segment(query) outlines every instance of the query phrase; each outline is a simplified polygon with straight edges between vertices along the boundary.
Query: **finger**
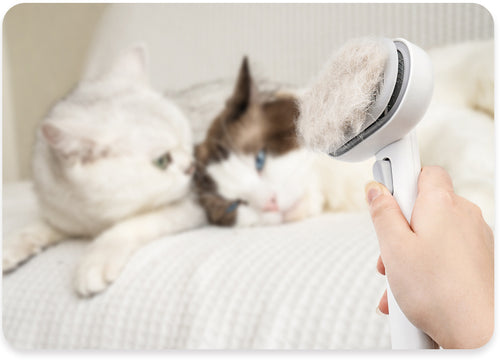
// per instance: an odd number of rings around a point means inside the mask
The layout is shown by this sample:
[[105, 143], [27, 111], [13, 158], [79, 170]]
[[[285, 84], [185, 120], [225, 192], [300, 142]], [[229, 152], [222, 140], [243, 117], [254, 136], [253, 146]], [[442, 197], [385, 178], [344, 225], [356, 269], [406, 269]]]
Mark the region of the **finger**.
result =
[[454, 191], [452, 182], [451, 178], [447, 172], [442, 167], [438, 166], [427, 166], [423, 167], [419, 177], [418, 184], [418, 193], [425, 192], [431, 190], [437, 190], [435, 189], [444, 190], [450, 192]]
[[380, 312], [387, 315], [388, 314], [389, 314], [388, 304], [387, 295], [387, 290], [385, 290], [379, 302], [378, 308]]
[[485, 237], [483, 239], [487, 247], [492, 253], [493, 256], [494, 248], [494, 234], [491, 228], [488, 224], [484, 223], [483, 225], [484, 229], [484, 233]]
[[365, 188], [366, 198], [369, 204], [369, 208], [374, 227], [378, 238], [382, 254], [383, 256], [386, 249], [391, 250], [394, 246], [398, 251], [401, 246], [401, 241], [407, 240], [413, 233], [397, 202], [388, 190], [382, 184], [375, 182], [369, 182]]
[[385, 267], [381, 257], [380, 255], [377, 262], [377, 270], [381, 275], [385, 275]]

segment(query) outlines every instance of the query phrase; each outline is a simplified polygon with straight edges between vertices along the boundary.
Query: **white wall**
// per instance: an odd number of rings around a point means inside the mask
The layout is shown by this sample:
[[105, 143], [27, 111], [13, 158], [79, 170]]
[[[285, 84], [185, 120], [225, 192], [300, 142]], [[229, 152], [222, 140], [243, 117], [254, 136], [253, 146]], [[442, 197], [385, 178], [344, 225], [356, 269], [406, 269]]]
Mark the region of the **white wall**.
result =
[[3, 181], [10, 181], [28, 178], [32, 172], [30, 164], [35, 127], [38, 122], [47, 112], [52, 104], [70, 90], [80, 77], [84, 64], [87, 51], [99, 18], [106, 6], [99, 4], [19, 4], [10, 9], [4, 17], [3, 28], [3, 110], [2, 116], [3, 148]]
[[260, 72], [276, 81], [304, 84], [315, 74], [334, 49], [350, 38], [369, 35], [393, 37], [403, 37], [425, 48], [468, 40], [491, 38], [493, 34], [493, 21], [487, 10], [474, 4], [203, 4], [120, 4], [111, 6], [103, 17], [90, 61], [90, 72], [94, 71], [116, 53], [133, 42], [146, 42], [151, 51], [151, 69], [153, 84], [160, 89], [185, 87], [195, 83], [233, 75], [245, 53], [258, 66]]

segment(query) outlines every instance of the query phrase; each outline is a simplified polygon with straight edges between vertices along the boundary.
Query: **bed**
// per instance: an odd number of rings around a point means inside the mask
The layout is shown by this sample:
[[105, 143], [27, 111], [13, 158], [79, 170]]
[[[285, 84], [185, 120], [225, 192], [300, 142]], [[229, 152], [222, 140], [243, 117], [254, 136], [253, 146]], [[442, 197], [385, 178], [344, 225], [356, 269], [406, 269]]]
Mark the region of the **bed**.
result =
[[[14, 347], [20, 349], [280, 349], [319, 349], [390, 348], [390, 337], [387, 317], [376, 314], [376, 307], [385, 287], [385, 279], [376, 272], [375, 267], [378, 256], [378, 244], [367, 212], [354, 214], [329, 214], [281, 226], [240, 229], [208, 227], [160, 239], [146, 246], [134, 256], [119, 279], [105, 292], [90, 299], [80, 299], [73, 290], [72, 281], [76, 265], [88, 241], [71, 240], [50, 248], [27, 262], [16, 271], [3, 277], [3, 329], [6, 340]], [[4, 236], [37, 216], [36, 205], [31, 183], [4, 185], [3, 218]]]

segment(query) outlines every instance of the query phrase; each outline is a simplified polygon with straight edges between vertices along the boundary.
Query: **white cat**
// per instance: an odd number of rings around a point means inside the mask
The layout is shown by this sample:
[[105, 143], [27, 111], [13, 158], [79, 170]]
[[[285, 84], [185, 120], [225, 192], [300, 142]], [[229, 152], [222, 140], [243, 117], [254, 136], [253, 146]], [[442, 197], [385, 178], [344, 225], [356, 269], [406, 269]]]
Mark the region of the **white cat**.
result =
[[484, 218], [490, 226], [494, 226], [495, 154], [494, 102], [494, 45], [492, 40], [477, 42], [467, 42], [435, 49], [429, 52], [433, 63], [435, 82], [434, 93], [430, 107], [417, 129], [422, 165], [440, 165], [450, 174], [456, 193], [470, 200], [481, 208]]
[[38, 128], [33, 160], [35, 188], [42, 216], [40, 221], [14, 234], [3, 243], [3, 271], [11, 270], [43, 248], [69, 237], [95, 238], [82, 258], [76, 273], [75, 288], [80, 295], [87, 296], [100, 292], [116, 279], [130, 257], [138, 248], [160, 236], [195, 227], [204, 222], [204, 216], [189, 194], [191, 177], [194, 170], [192, 156], [192, 139], [188, 121], [174, 104], [148, 86], [146, 71], [145, 48], [136, 45], [120, 56], [105, 73], [95, 79], [81, 81], [76, 88], [53, 108]]

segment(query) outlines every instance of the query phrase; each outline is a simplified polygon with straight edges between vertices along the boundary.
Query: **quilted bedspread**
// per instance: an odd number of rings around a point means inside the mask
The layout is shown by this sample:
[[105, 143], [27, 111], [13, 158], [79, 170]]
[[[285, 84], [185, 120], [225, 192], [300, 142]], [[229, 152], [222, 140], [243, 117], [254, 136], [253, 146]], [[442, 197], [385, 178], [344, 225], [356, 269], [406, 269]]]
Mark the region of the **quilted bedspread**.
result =
[[[14, 272], [3, 276], [3, 330], [7, 341], [17, 349], [367, 349], [390, 347], [390, 336], [387, 318], [376, 314], [375, 309], [385, 286], [385, 279], [376, 273], [375, 266], [378, 255], [378, 246], [368, 213], [353, 214], [326, 214], [300, 222], [279, 226], [242, 229], [209, 227], [159, 239], [146, 246], [134, 256], [120, 277], [106, 292], [89, 299], [81, 299], [73, 292], [72, 281], [75, 267], [89, 241], [71, 240], [50, 248], [29, 261]], [[34, 197], [29, 182], [3, 186], [3, 235], [36, 216]]]

